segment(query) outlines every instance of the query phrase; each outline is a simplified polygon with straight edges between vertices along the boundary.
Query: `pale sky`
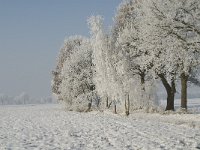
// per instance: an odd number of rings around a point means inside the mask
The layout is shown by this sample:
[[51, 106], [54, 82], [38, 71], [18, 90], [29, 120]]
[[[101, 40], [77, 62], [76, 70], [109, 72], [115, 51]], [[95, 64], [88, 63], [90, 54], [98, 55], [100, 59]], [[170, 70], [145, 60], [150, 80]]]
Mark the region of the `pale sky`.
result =
[[41, 97], [46, 97], [51, 95], [51, 90], [50, 86], [51, 78], [51, 72], [54, 68], [57, 55], [65, 37], [76, 34], [81, 35], [88, 36], [89, 32], [86, 21], [89, 16], [94, 15], [101, 15], [105, 17], [105, 22], [107, 26], [112, 25], [112, 21], [118, 5], [122, 0], [0, 0], [0, 93], [2, 93], [14, 96], [18, 95], [22, 92], [27, 92], [32, 97], [38, 98]]

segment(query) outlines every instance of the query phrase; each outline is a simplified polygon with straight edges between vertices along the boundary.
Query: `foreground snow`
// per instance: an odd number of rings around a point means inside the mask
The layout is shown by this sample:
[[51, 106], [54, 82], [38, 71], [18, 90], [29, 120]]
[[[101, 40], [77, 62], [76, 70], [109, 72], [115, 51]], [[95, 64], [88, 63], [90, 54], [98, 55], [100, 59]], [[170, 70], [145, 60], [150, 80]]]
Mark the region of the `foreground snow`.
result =
[[111, 113], [104, 113], [96, 112], [86, 113], [66, 112], [58, 105], [31, 105], [27, 106], [0, 106], [0, 149], [17, 150], [31, 149], [57, 150], [62, 149], [69, 150], [73, 149], [78, 150], [90, 149], [109, 150], [153, 149], [200, 149], [200, 114], [161, 114], [148, 114], [140, 112], [132, 114], [128, 118], [122, 115], [115, 115]]

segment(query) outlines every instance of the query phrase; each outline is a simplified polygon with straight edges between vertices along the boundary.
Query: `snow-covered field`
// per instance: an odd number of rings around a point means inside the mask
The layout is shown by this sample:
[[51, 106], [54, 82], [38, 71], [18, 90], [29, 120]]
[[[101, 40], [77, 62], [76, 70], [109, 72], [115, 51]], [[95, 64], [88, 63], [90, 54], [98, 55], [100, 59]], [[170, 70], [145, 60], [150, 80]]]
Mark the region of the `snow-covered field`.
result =
[[117, 115], [107, 112], [103, 113], [97, 112], [84, 113], [70, 112], [66, 112], [61, 106], [54, 104], [50, 105], [39, 105], [17, 106], [0, 106], [0, 150], [22, 150], [26, 149], [31, 150], [60, 150], [86, 150], [110, 150], [155, 149], [183, 149], [187, 150], [192, 149], [200, 149], [200, 113], [192, 114], [148, 114], [140, 112], [132, 114], [128, 117], [121, 115]]

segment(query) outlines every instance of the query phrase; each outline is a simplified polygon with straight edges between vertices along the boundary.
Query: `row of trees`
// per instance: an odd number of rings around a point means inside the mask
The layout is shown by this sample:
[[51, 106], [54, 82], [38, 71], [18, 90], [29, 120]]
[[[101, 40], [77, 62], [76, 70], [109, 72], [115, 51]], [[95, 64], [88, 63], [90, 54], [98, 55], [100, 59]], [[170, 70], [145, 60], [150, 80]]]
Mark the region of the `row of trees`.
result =
[[166, 110], [174, 110], [174, 98], [176, 91], [176, 85], [180, 80], [181, 86], [181, 108], [187, 109], [187, 85], [189, 81], [199, 85], [198, 75], [200, 60], [200, 0], [126, 0], [120, 4], [114, 20], [114, 24], [110, 32], [106, 33], [103, 26], [103, 18], [100, 16], [92, 16], [88, 21], [91, 34], [90, 38], [78, 36], [71, 37], [65, 40], [64, 44], [60, 51], [56, 68], [53, 72], [52, 88], [53, 92], [57, 95], [60, 100], [64, 100], [70, 109], [84, 110], [86, 107], [89, 111], [93, 106], [99, 108], [109, 108], [113, 105], [114, 111], [125, 111], [127, 115], [132, 110], [142, 108], [147, 109], [154, 108], [158, 103], [156, 99], [156, 87], [160, 80], [167, 91], [167, 103]]
[[14, 97], [13, 96], [9, 96], [5, 94], [0, 94], [0, 105], [17, 105], [32, 104], [41, 104], [52, 103], [56, 103], [56, 100], [54, 98], [50, 97], [37, 99], [33, 98], [32, 98], [26, 93], [24, 92], [19, 95]]

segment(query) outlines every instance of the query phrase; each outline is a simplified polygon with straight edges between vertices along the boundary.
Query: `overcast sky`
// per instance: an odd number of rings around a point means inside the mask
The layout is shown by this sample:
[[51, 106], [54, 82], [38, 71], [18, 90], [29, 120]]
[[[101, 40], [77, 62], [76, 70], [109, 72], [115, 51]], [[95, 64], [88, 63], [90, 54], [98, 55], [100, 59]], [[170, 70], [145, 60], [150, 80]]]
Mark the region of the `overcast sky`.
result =
[[65, 37], [77, 34], [88, 36], [89, 34], [86, 20], [90, 16], [99, 14], [105, 17], [105, 22], [107, 26], [111, 25], [116, 8], [121, 1], [122, 0], [0, 0], [0, 93], [16, 96], [22, 92], [26, 92], [31, 96], [36, 98], [50, 96], [51, 94], [50, 84], [51, 78], [51, 70], [54, 69], [56, 57]]

